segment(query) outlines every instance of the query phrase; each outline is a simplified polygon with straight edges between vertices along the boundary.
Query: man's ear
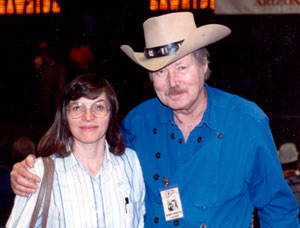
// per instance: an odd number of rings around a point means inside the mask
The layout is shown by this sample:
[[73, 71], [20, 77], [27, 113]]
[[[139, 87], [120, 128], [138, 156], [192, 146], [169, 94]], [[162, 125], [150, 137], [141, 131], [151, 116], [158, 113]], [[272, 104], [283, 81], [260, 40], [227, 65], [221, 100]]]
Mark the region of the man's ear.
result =
[[202, 69], [204, 74], [206, 74], [208, 69], [208, 61], [206, 58], [205, 64], [202, 65]]

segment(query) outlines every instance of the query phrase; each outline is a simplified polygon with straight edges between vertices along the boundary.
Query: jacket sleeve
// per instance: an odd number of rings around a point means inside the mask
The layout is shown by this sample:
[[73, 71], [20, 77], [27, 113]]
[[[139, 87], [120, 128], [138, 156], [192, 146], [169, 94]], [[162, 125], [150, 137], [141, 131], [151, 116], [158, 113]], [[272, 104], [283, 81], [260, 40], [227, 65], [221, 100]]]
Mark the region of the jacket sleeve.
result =
[[277, 153], [276, 147], [270, 130], [267, 117], [257, 123], [257, 133], [253, 139], [251, 151], [254, 152], [249, 154], [249, 161], [247, 169], [247, 173], [246, 182], [248, 182], [250, 198], [252, 202], [258, 210], [258, 214], [261, 228], [284, 228], [282, 227], [291, 228], [299, 228], [298, 212], [299, 208], [292, 192], [290, 188], [283, 177], [282, 170]]

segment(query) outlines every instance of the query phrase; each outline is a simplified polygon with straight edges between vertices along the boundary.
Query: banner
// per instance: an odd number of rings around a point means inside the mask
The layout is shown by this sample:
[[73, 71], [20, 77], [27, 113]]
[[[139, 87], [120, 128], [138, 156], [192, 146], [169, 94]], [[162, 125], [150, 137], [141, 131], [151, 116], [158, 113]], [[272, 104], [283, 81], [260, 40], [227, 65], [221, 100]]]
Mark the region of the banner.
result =
[[217, 14], [224, 15], [247, 14], [300, 14], [300, 0], [215, 0], [215, 8], [214, 13]]

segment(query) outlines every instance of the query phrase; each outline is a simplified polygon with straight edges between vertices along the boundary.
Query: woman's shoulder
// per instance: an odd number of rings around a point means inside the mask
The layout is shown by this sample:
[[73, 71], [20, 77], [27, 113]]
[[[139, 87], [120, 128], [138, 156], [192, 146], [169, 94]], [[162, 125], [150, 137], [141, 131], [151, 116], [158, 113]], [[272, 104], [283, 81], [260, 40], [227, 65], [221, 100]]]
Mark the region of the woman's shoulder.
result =
[[136, 151], [128, 147], [126, 147], [123, 155], [136, 159], [137, 157]]
[[[44, 164], [43, 159], [42, 157], [38, 157], [35, 161], [34, 167], [33, 168], [29, 168], [29, 172], [30, 171], [34, 174], [40, 176], [38, 177], [42, 177], [44, 173]], [[57, 157], [53, 156], [50, 157], [54, 160], [54, 163], [57, 159]]]
[[41, 157], [37, 157], [39, 158], [35, 159], [34, 167], [30, 169], [32, 169], [38, 171], [38, 170], [43, 169], [44, 169], [44, 167], [43, 158]]
[[115, 157], [119, 157], [116, 159], [119, 159], [126, 164], [129, 164], [131, 166], [136, 166], [137, 163], [139, 163], [138, 157], [135, 151], [136, 150], [131, 149], [127, 147], [126, 146], [124, 153], [122, 155], [118, 156]]
[[38, 157], [35, 161], [34, 167], [30, 168], [28, 168], [30, 172], [31, 171], [34, 174], [39, 176], [39, 177], [43, 176], [44, 170], [44, 166], [42, 157]]

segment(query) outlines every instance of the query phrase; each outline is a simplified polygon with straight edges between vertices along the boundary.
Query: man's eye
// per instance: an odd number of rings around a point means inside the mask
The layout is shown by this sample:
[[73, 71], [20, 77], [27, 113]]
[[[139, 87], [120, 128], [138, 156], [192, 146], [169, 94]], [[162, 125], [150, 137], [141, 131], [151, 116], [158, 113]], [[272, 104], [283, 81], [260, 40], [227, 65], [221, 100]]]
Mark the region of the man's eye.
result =
[[182, 66], [181, 65], [178, 69], [180, 70], [178, 71], [183, 71], [188, 67]]
[[161, 70], [155, 72], [154, 74], [160, 76], [166, 74], [167, 71], [165, 69], [161, 69]]

